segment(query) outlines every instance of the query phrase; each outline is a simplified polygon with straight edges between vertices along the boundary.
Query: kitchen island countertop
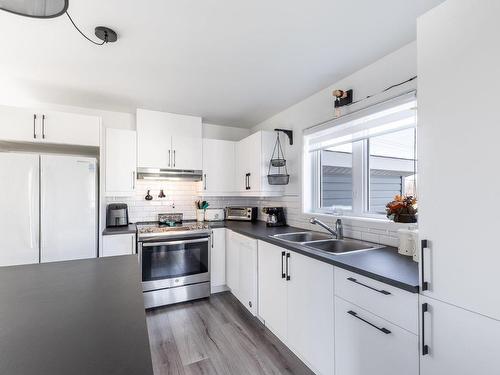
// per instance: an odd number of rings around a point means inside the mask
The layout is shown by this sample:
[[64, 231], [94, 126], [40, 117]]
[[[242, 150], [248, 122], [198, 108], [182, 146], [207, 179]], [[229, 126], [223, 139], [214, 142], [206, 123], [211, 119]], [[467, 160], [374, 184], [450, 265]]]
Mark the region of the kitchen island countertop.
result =
[[45, 375], [110, 375], [114, 374], [153, 375], [151, 358], [137, 256], [127, 255], [115, 257], [4, 267], [0, 269], [0, 374]]

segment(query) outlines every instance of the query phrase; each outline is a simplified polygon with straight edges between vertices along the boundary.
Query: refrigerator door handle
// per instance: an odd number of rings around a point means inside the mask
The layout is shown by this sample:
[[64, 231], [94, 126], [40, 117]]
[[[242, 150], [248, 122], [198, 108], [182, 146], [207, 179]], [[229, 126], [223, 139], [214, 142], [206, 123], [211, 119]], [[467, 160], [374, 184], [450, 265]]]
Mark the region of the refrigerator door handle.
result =
[[33, 136], [35, 140], [37, 138], [36, 129], [36, 118], [37, 118], [36, 114], [33, 114]]

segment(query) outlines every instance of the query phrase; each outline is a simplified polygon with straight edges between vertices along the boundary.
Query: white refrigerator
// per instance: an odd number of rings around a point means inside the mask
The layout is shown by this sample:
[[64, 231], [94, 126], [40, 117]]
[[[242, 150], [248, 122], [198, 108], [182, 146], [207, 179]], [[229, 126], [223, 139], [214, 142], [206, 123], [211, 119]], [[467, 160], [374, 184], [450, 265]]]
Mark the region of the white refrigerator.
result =
[[61, 155], [46, 155], [15, 153], [0, 153], [0, 245], [0, 266], [90, 258], [97, 257], [97, 204], [97, 163], [95, 158]]

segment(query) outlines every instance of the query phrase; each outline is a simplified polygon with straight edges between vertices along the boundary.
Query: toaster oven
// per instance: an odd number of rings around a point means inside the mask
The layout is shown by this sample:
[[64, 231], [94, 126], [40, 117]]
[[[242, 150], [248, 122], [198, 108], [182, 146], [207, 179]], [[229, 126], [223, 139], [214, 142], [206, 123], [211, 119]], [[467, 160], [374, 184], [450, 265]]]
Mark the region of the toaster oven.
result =
[[256, 207], [226, 207], [226, 220], [245, 221], [257, 221], [258, 208]]

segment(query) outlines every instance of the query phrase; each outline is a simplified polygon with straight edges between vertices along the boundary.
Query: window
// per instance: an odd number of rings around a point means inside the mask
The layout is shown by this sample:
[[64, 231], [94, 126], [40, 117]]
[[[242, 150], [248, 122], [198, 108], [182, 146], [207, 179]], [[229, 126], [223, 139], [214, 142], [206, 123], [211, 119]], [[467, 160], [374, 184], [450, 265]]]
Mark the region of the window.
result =
[[305, 154], [304, 186], [305, 210], [309, 212], [330, 213], [335, 214], [344, 213], [356, 216], [378, 216], [385, 215], [385, 206], [398, 194], [416, 195], [416, 101], [414, 92], [375, 106], [343, 117], [306, 131], [304, 138]]

